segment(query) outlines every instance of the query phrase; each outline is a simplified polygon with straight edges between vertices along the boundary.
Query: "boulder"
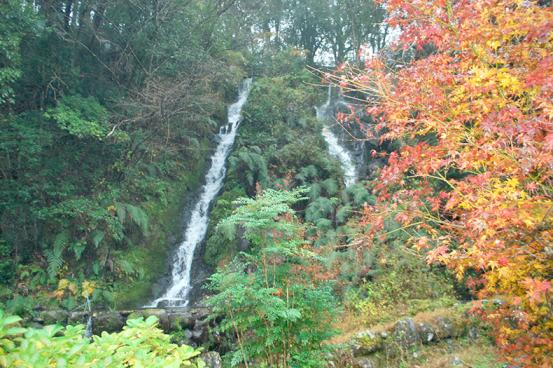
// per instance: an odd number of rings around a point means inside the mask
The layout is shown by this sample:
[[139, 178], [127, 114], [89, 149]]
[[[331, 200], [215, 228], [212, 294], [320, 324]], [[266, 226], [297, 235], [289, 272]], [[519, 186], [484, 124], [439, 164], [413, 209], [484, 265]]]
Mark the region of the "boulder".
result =
[[479, 336], [478, 328], [475, 326], [471, 326], [468, 330], [468, 338], [472, 340], [476, 340]]
[[416, 326], [415, 321], [411, 318], [406, 318], [400, 320], [395, 323], [393, 330], [392, 335], [396, 343], [403, 349], [407, 349], [415, 345], [419, 342], [419, 337]]
[[354, 361], [354, 368], [377, 368], [378, 366], [374, 360], [369, 358], [363, 357], [365, 358], [356, 358]]
[[208, 368], [222, 368], [222, 360], [218, 352], [210, 351], [212, 352], [207, 352], [202, 354], [201, 357], [206, 364]]
[[167, 315], [169, 327], [172, 331], [192, 328], [194, 325], [194, 321], [189, 313], [170, 313]]
[[437, 341], [437, 337], [433, 327], [428, 323], [423, 322], [419, 322], [416, 327], [418, 335], [422, 344], [428, 344], [428, 343]]
[[93, 313], [92, 325], [92, 329], [94, 334], [98, 335], [105, 331], [108, 332], [120, 332], [125, 325], [126, 320], [119, 312], [113, 311], [101, 312]]
[[128, 319], [133, 319], [141, 317], [145, 319], [151, 316], [154, 316], [158, 318], [158, 323], [160, 328], [165, 332], [170, 332], [171, 328], [167, 311], [165, 309], [149, 308], [150, 309], [137, 310], [131, 313], [128, 317]]
[[357, 357], [368, 355], [374, 352], [382, 349], [384, 343], [384, 339], [381, 334], [374, 333], [373, 331], [368, 330], [359, 333], [354, 337], [352, 345], [353, 355]]
[[465, 324], [461, 321], [453, 319], [446, 317], [437, 317], [432, 323], [434, 327], [436, 334], [439, 339], [443, 339], [462, 336], [464, 334]]
[[47, 310], [39, 313], [39, 317], [34, 320], [44, 325], [61, 324], [66, 325], [69, 318], [69, 312], [62, 310]]
[[88, 318], [89, 313], [87, 312], [70, 312], [67, 321], [68, 324], [74, 325], [78, 324], [82, 324], [86, 325]]

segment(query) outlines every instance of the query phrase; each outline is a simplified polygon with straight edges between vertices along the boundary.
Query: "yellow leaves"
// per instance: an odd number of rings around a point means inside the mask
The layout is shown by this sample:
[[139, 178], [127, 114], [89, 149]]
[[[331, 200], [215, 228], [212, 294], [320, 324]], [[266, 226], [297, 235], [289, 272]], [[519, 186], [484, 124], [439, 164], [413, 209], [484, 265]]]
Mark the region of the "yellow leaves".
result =
[[462, 281], [464, 277], [465, 273], [465, 266], [463, 265], [458, 265], [455, 271], [455, 275], [458, 281]]
[[499, 265], [495, 260], [494, 262], [493, 260], [488, 262], [488, 266], [492, 271], [496, 271], [494, 270], [499, 267]]
[[520, 80], [515, 76], [506, 68], [497, 69], [497, 73], [496, 77], [502, 89], [509, 94], [517, 95], [523, 92], [523, 89]]
[[68, 292], [72, 295], [76, 295], [77, 291], [78, 288], [76, 284], [72, 282], [67, 279], [62, 279], [60, 280], [59, 280], [57, 289], [54, 292], [54, 296], [58, 299], [59, 299], [63, 298], [66, 292]]
[[[514, 71], [508, 68], [500, 68], [488, 67], [482, 64], [478, 64], [470, 67], [468, 82], [470, 86], [481, 89], [481, 95], [486, 95], [494, 100], [479, 100], [483, 103], [478, 106], [479, 110], [485, 113], [489, 113], [491, 107], [495, 109], [504, 107], [511, 103], [509, 96], [517, 96], [522, 94], [525, 90], [519, 78], [516, 76]], [[473, 97], [479, 96], [473, 93]]]
[[84, 281], [82, 285], [82, 291], [81, 295], [86, 298], [90, 297], [94, 291], [96, 286], [97, 285], [93, 282], [88, 281]]
[[491, 79], [493, 75], [493, 70], [479, 65], [474, 65], [470, 70], [470, 74], [472, 75], [469, 81], [472, 86], [481, 86], [487, 81]]
[[[61, 279], [58, 283], [57, 289], [54, 291], [53, 295], [58, 299], [65, 297], [67, 293], [75, 297], [78, 293], [78, 288], [77, 284], [67, 279]], [[81, 286], [81, 296], [85, 298], [90, 297], [94, 291], [96, 287], [95, 283], [91, 281], [84, 281]]]
[[459, 208], [463, 209], [464, 210], [468, 210], [472, 208], [473, 207], [471, 203], [467, 201], [464, 201], [459, 204]]
[[488, 40], [487, 42], [486, 40], [486, 45], [491, 48], [491, 49], [495, 51], [496, 50], [501, 46], [501, 42], [498, 40]]
[[517, 177], [512, 177], [507, 179], [494, 178], [490, 180], [490, 186], [483, 194], [487, 201], [499, 201], [504, 202], [503, 208], [511, 207], [513, 202], [522, 202], [528, 199], [528, 194], [523, 188]]
[[502, 279], [507, 279], [510, 274], [510, 268], [506, 267], [499, 267], [497, 275]]

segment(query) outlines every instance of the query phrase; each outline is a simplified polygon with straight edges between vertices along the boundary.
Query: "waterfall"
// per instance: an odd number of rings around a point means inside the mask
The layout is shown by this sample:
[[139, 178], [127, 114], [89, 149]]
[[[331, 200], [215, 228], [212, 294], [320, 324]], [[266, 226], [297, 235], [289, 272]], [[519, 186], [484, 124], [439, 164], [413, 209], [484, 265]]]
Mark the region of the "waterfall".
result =
[[330, 109], [332, 101], [332, 86], [329, 84], [328, 91], [327, 101], [322, 105], [315, 108], [316, 110], [317, 119], [325, 124], [322, 130], [322, 134], [328, 145], [329, 153], [340, 161], [344, 174], [344, 182], [347, 188], [348, 187], [354, 184], [357, 180], [357, 174], [355, 165], [351, 153], [342, 145], [340, 143], [337, 137], [327, 125], [326, 125], [331, 117], [332, 109]]
[[192, 212], [184, 234], [184, 240], [179, 246], [175, 255], [172, 267], [172, 277], [170, 286], [161, 297], [152, 302], [151, 306], [156, 307], [162, 302], [167, 306], [186, 306], [188, 302], [188, 295], [191, 289], [191, 268], [195, 250], [204, 239], [207, 231], [210, 205], [222, 188], [226, 170], [226, 160], [234, 143], [238, 128], [242, 118], [241, 112], [251, 90], [252, 80], [247, 78], [240, 87], [238, 100], [229, 107], [228, 116], [228, 124], [220, 128], [218, 136], [219, 143], [211, 159], [211, 166], [205, 177], [205, 182], [200, 196]]

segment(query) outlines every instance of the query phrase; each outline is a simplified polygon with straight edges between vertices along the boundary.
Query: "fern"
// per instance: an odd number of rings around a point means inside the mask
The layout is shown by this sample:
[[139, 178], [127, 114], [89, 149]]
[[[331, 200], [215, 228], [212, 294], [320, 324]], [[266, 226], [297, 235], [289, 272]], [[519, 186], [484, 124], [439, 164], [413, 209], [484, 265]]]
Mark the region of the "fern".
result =
[[[243, 226], [245, 230], [245, 237], [254, 242], [258, 240], [251, 237], [254, 232], [271, 224], [275, 224], [275, 218], [283, 214], [293, 214], [294, 212], [290, 206], [295, 203], [301, 200], [308, 199], [302, 196], [308, 191], [303, 186], [292, 191], [279, 191], [271, 189], [267, 189], [255, 199], [247, 198], [240, 198], [234, 202], [238, 207], [235, 212], [217, 225], [217, 230], [229, 240], [233, 240], [236, 235], [236, 227]], [[277, 222], [276, 227], [281, 223]], [[286, 229], [279, 229], [284, 231]]]
[[350, 194], [353, 198], [353, 202], [356, 206], [360, 206], [364, 204], [363, 203], [367, 202], [371, 204], [375, 203], [374, 202], [374, 198], [362, 184], [359, 183], [352, 186], [347, 189], [347, 193]]
[[332, 178], [331, 178], [324, 180], [321, 184], [322, 187], [329, 196], [333, 196], [334, 195], [338, 192], [339, 188], [338, 184], [336, 180]]
[[146, 233], [148, 232], [148, 228], [149, 220], [148, 215], [141, 208], [134, 206], [130, 204], [126, 204], [126, 208], [130, 218], [136, 225], [138, 225], [143, 232]]
[[315, 183], [311, 185], [310, 190], [309, 196], [311, 200], [315, 200], [319, 197], [320, 197], [322, 189], [321, 185], [319, 183]]
[[313, 165], [308, 165], [308, 166], [301, 168], [300, 172], [295, 176], [295, 179], [299, 181], [303, 184], [307, 183], [310, 179], [317, 178], [319, 175], [318, 168]]
[[328, 219], [324, 218], [323, 218], [316, 220], [316, 226], [318, 230], [324, 231], [328, 230], [332, 228], [332, 221]]
[[100, 230], [96, 230], [91, 234], [93, 245], [97, 248], [104, 238], [105, 236], [105, 232]]
[[118, 219], [121, 224], [124, 224], [126, 216], [126, 208], [125, 204], [121, 203], [115, 203], [116, 212], [117, 216]]
[[323, 197], [319, 197], [308, 205], [305, 214], [305, 219], [314, 223], [321, 218], [325, 218], [334, 212], [335, 205], [334, 201], [328, 198]]
[[47, 270], [50, 278], [55, 278], [57, 274], [63, 265], [64, 262], [63, 257], [63, 253], [67, 245], [69, 240], [70, 234], [68, 230], [64, 230], [55, 237], [52, 249], [45, 250], [45, 253], [48, 265]]
[[339, 223], [345, 223], [347, 219], [349, 214], [352, 210], [352, 207], [348, 205], [346, 205], [342, 207], [337, 211], [336, 218]]
[[256, 182], [260, 182], [262, 185], [266, 185], [269, 181], [269, 177], [266, 159], [264, 157], [260, 148], [255, 146], [249, 148], [243, 147], [229, 160], [232, 171], [241, 172], [246, 179], [246, 184], [252, 188]]

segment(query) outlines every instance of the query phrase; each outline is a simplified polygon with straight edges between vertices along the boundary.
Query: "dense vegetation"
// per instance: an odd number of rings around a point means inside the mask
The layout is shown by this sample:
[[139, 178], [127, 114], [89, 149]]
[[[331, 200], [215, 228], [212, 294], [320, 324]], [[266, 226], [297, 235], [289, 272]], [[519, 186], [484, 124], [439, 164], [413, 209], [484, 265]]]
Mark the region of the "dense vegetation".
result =
[[[339, 48], [340, 59], [352, 53], [357, 43], [370, 38], [375, 48], [382, 46], [384, 37], [376, 28], [384, 13], [377, 6], [346, 9], [342, 3], [323, 5], [277, 1], [269, 2], [259, 9], [256, 1], [141, 1], [137, 3], [94, 1], [48, 1], [32, 2], [11, 0], [1, 4], [0, 105], [0, 167], [1, 173], [0, 282], [4, 285], [24, 285], [13, 298], [8, 288], [2, 290], [11, 309], [21, 312], [38, 304], [50, 304], [46, 292], [58, 288], [59, 279], [79, 285], [86, 280], [96, 280], [96, 301], [111, 306], [141, 303], [150, 293], [150, 286], [166, 266], [170, 234], [177, 230], [185, 192], [198, 186], [212, 143], [213, 134], [225, 119], [225, 103], [232, 99], [239, 80], [247, 74], [265, 74], [278, 67], [274, 60], [286, 58], [290, 53], [268, 58], [294, 46], [307, 50], [308, 60], [313, 60], [318, 51]], [[334, 43], [332, 34], [340, 29], [332, 16], [338, 16], [351, 27], [355, 24], [355, 40], [349, 33]], [[69, 308], [75, 307], [75, 300], [66, 292], [63, 304]], [[272, 36], [268, 30], [279, 30]]]
[[[114, 366], [204, 367], [200, 349], [173, 344], [191, 331], [178, 331], [171, 338], [156, 327], [156, 319], [129, 320], [123, 332], [90, 337], [83, 326], [21, 327], [46, 308], [119, 308], [143, 305], [167, 270], [168, 259], [182, 225], [182, 212], [194, 199], [216, 142], [215, 134], [226, 121], [226, 106], [235, 98], [237, 87], [246, 76], [254, 77], [222, 191], [211, 209], [208, 233], [200, 257], [213, 274], [206, 282], [206, 303], [211, 308], [213, 329], [203, 348], [219, 350], [225, 367], [297, 367], [356, 366], [349, 345], [339, 345], [367, 326], [378, 330], [402, 317], [439, 311], [455, 314], [468, 299], [475, 299], [471, 310], [496, 340], [479, 340], [479, 346], [462, 347], [478, 367], [495, 367], [495, 360], [523, 367], [550, 367], [553, 342], [552, 287], [552, 146], [553, 26], [550, 1], [515, 1], [227, 0], [39, 1], [9, 0], [0, 3], [0, 366]], [[350, 150], [357, 150], [359, 181], [346, 188], [340, 162], [330, 154], [320, 130], [327, 124]], [[324, 103], [328, 83], [340, 87], [340, 101], [330, 105], [337, 119], [317, 120], [314, 107]], [[385, 356], [387, 367], [421, 365], [419, 350]], [[390, 33], [400, 35], [394, 46], [387, 43]]]

